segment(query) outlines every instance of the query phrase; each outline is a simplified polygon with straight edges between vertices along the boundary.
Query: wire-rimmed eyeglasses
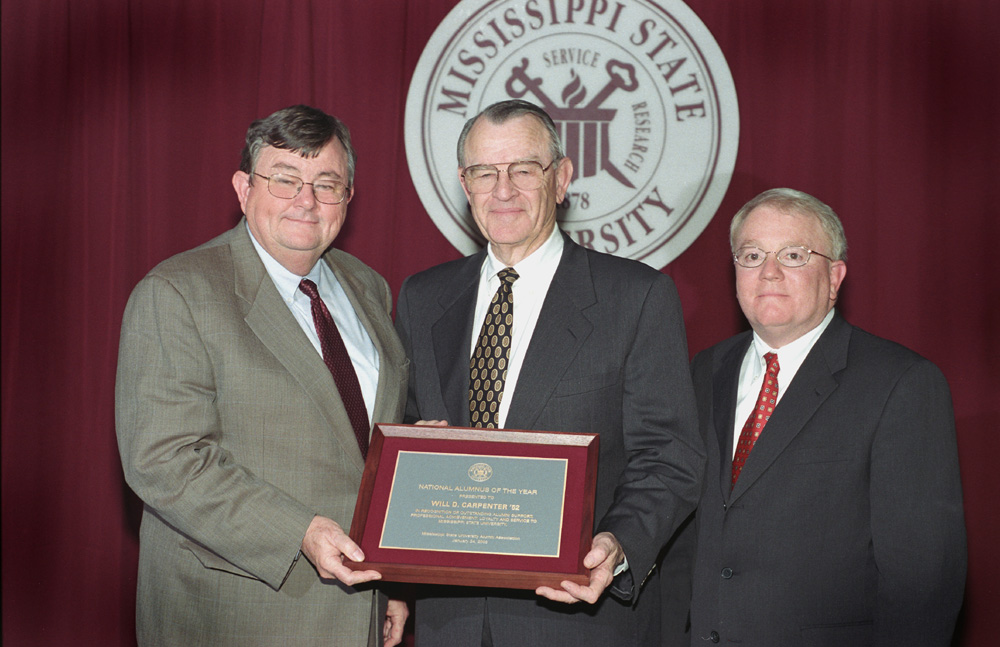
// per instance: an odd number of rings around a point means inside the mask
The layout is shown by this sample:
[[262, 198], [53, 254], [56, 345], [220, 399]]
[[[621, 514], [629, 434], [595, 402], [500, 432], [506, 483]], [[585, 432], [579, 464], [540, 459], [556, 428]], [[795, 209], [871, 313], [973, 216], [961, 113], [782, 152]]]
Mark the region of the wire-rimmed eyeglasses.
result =
[[254, 172], [255, 175], [268, 181], [267, 187], [269, 192], [274, 196], [283, 199], [293, 199], [301, 192], [303, 185], [310, 185], [316, 200], [321, 203], [333, 205], [341, 203], [347, 196], [349, 192], [348, 186], [341, 182], [334, 180], [319, 180], [315, 182], [305, 182], [299, 177], [283, 173], [277, 173], [267, 176]]
[[746, 246], [737, 250], [733, 255], [734, 262], [743, 267], [754, 268], [761, 266], [765, 262], [767, 255], [774, 254], [777, 261], [783, 266], [792, 268], [805, 266], [813, 254], [823, 257], [831, 261], [835, 260], [828, 256], [802, 246], [788, 246], [776, 251], [766, 251], [754, 246]]
[[[535, 190], [542, 186], [545, 174], [557, 160], [553, 160], [548, 166], [543, 167], [541, 163], [533, 160], [524, 160], [509, 163], [505, 171], [514, 187], [526, 191]], [[461, 175], [469, 192], [474, 194], [489, 193], [494, 189], [499, 180], [499, 176], [502, 171], [493, 165], [482, 164], [467, 167], [463, 170]]]

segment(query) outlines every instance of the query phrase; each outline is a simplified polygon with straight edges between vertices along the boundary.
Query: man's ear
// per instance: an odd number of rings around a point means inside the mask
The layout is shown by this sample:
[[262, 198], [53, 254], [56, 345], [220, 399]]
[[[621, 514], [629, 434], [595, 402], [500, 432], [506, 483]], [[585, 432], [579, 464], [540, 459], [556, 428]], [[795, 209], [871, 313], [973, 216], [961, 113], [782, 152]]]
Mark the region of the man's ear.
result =
[[236, 192], [243, 213], [246, 214], [246, 204], [248, 195], [250, 188], [250, 177], [247, 173], [238, 170], [234, 174], [232, 178], [233, 187]]
[[467, 189], [463, 175], [464, 169], [460, 167], [457, 172], [460, 183], [462, 187], [464, 193], [467, 199], [471, 204], [471, 195]]
[[837, 299], [840, 287], [846, 275], [847, 271], [846, 263], [843, 261], [833, 261], [830, 265], [830, 299], [831, 303], [835, 303]]
[[556, 200], [557, 204], [562, 202], [571, 182], [574, 170], [572, 162], [568, 157], [563, 157], [559, 162], [555, 171], [556, 177]]

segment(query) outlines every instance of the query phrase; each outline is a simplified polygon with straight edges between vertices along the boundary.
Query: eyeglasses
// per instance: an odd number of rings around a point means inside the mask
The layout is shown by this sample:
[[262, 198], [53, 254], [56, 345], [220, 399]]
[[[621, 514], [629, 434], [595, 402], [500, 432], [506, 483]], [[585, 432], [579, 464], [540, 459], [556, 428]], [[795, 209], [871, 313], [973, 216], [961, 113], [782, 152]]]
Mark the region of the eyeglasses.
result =
[[753, 246], [739, 248], [733, 255], [734, 261], [742, 267], [753, 268], [761, 266], [765, 261], [768, 254], [774, 254], [777, 261], [783, 266], [792, 268], [804, 266], [809, 262], [810, 256], [814, 254], [833, 261], [831, 257], [801, 246], [788, 246], [776, 252], [772, 251], [765, 251]]
[[[542, 186], [545, 174], [557, 160], [553, 160], [548, 166], [543, 167], [539, 162], [531, 160], [509, 162], [506, 172], [512, 184], [518, 189], [528, 191], [537, 189]], [[461, 174], [470, 193], [479, 194], [491, 192], [496, 187], [501, 171], [495, 165], [483, 165], [467, 166]]]
[[334, 180], [321, 180], [313, 183], [305, 182], [299, 177], [282, 173], [277, 173], [270, 176], [265, 176], [255, 172], [255, 175], [268, 181], [267, 187], [269, 192], [274, 196], [283, 199], [293, 199], [301, 192], [303, 185], [310, 185], [316, 200], [324, 204], [338, 204], [344, 201], [349, 191], [348, 186], [341, 182]]

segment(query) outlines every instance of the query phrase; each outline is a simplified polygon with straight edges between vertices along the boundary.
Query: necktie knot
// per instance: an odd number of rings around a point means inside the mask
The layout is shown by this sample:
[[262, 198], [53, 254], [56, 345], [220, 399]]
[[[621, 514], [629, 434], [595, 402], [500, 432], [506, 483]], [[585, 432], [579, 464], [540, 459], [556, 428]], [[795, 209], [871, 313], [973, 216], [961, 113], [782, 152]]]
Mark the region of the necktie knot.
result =
[[519, 278], [519, 274], [511, 267], [507, 267], [497, 273], [498, 277], [501, 281], [501, 285], [507, 284], [508, 286], [512, 286], [513, 282]]
[[773, 376], [777, 374], [779, 370], [778, 358], [777, 353], [769, 352], [764, 355], [764, 359], [766, 363], [766, 372]]
[[310, 298], [311, 301], [319, 298], [318, 288], [314, 282], [304, 277], [299, 284], [299, 289]]

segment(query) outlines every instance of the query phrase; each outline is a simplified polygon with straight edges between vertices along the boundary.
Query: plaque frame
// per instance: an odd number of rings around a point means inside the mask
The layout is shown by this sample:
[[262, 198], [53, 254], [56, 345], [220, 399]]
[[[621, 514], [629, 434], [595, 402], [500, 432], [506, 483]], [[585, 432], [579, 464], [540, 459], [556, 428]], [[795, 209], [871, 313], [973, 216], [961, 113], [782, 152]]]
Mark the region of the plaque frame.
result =
[[[522, 589], [535, 589], [543, 585], [560, 590], [562, 581], [568, 580], [583, 585], [589, 584], [589, 571], [582, 563], [592, 544], [599, 441], [598, 434], [393, 424], [378, 424], [374, 427], [349, 536], [363, 549], [366, 559], [358, 564], [344, 557], [344, 564], [353, 570], [374, 570], [380, 572], [384, 581]], [[389, 496], [394, 480], [397, 457], [401, 451], [429, 454], [470, 454], [486, 456], [525, 458], [557, 458], [566, 460], [566, 481], [563, 495], [558, 556], [510, 555], [457, 550], [441, 551], [434, 550], [383, 548], [379, 545], [388, 510]]]

